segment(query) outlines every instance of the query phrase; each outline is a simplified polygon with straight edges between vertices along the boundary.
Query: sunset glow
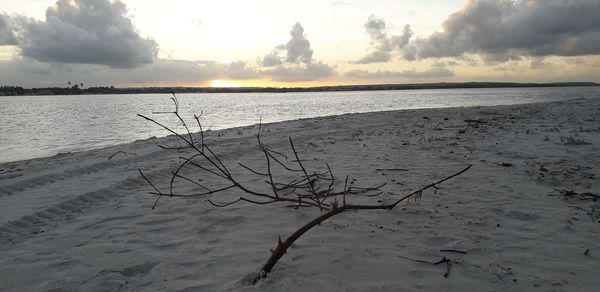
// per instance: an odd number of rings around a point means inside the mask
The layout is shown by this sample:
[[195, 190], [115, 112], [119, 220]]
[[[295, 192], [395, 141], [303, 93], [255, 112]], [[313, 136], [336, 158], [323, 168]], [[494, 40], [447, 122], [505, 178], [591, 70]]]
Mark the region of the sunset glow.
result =
[[0, 291], [482, 291], [600, 291], [600, 232], [600, 154], [600, 0], [226, 0], [0, 0]]
[[212, 80], [211, 85], [211, 87], [241, 87], [237, 84], [220, 80]]
[[[295, 87], [335, 85], [488, 81], [522, 82], [600, 81], [600, 46], [595, 40], [600, 24], [592, 21], [573, 26], [569, 19], [595, 19], [600, 3], [588, 0], [572, 6], [569, 1], [450, 0], [446, 1], [326, 1], [308, 0], [304, 2], [267, 0], [258, 2], [235, 0], [197, 3], [189, 0], [175, 0], [166, 4], [160, 1], [130, 0], [46, 0], [34, 1], [16, 0], [3, 3], [0, 13], [0, 83], [28, 87], [47, 85], [60, 86], [70, 79], [92, 86], [189, 86], [235, 87], [239, 86]], [[560, 13], [561, 17], [546, 18], [553, 13]], [[168, 21], [155, 21], [168, 15]]]

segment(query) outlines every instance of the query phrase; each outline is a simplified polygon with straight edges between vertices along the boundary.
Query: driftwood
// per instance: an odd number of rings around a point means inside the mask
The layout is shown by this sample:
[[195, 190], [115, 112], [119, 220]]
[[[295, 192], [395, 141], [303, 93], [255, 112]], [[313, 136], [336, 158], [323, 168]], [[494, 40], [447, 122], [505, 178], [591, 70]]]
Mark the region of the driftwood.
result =
[[[438, 185], [467, 171], [472, 166], [470, 165], [458, 172], [418, 189], [387, 204], [379, 202], [375, 204], [353, 204], [348, 201], [353, 196], [360, 196], [372, 197], [381, 194], [380, 189], [386, 184], [370, 187], [358, 187], [348, 184], [350, 177], [346, 176], [341, 190], [335, 190], [336, 179], [330, 166], [325, 162], [326, 171], [312, 171], [306, 168], [292, 139], [289, 137], [290, 156], [269, 148], [261, 142], [261, 123], [256, 137], [258, 146], [264, 157], [264, 172], [238, 162], [238, 166], [257, 176], [263, 177], [270, 190], [269, 192], [260, 191], [239, 181], [230, 171], [228, 167], [205, 141], [205, 135], [198, 115], [194, 117], [199, 129], [199, 138], [194, 136], [179, 113], [178, 101], [173, 94], [175, 110], [171, 112], [155, 112], [155, 114], [173, 114], [182, 125], [187, 133], [181, 134], [152, 118], [139, 114], [140, 117], [159, 126], [174, 135], [179, 145], [157, 145], [162, 148], [178, 150], [191, 149], [193, 153], [187, 157], [180, 157], [182, 162], [172, 171], [168, 191], [162, 191], [139, 169], [140, 174], [155, 191], [149, 192], [157, 197], [152, 209], [154, 209], [162, 196], [177, 197], [210, 197], [207, 202], [216, 207], [226, 207], [237, 203], [268, 204], [283, 202], [297, 207], [313, 207], [323, 211], [320, 215], [299, 228], [284, 240], [280, 237], [275, 248], [265, 263], [257, 273], [250, 274], [242, 281], [252, 284], [265, 277], [296, 240], [313, 227], [338, 214], [356, 210], [391, 210], [404, 201], [417, 200], [425, 190], [432, 188], [437, 191]], [[178, 194], [173, 191], [175, 180], [182, 180], [199, 187], [204, 191], [194, 194]], [[191, 167], [196, 170], [195, 174], [205, 178], [210, 177], [222, 184], [218, 186], [211, 186], [203, 183], [204, 179], [194, 179], [182, 174], [184, 168]], [[237, 199], [227, 202], [214, 201], [215, 196], [226, 191], [234, 190], [241, 194]], [[283, 182], [275, 178], [274, 168], [280, 169], [293, 179]]]

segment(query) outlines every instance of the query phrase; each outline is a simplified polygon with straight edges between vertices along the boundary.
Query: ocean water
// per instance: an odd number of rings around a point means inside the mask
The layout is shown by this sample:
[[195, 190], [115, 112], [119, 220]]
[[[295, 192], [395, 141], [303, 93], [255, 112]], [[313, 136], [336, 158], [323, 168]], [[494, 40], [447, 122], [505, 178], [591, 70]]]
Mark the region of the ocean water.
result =
[[[407, 109], [499, 105], [554, 101], [578, 98], [600, 98], [600, 87], [560, 87], [552, 88], [447, 89], [380, 91], [281, 93], [254, 93], [178, 94], [180, 112], [186, 121], [194, 124], [193, 115], [202, 113], [201, 119], [204, 128], [214, 130], [256, 124], [262, 119], [263, 123], [339, 114]], [[172, 111], [174, 107], [169, 94], [136, 94], [130, 95], [34, 96], [0, 97], [0, 162], [14, 161], [54, 155], [58, 153], [86, 150], [130, 142], [155, 136], [166, 136], [167, 132], [137, 116], [137, 114], [150, 115], [158, 111]], [[166, 115], [152, 115], [165, 122]], [[178, 131], [183, 131], [183, 127], [177, 127]]]

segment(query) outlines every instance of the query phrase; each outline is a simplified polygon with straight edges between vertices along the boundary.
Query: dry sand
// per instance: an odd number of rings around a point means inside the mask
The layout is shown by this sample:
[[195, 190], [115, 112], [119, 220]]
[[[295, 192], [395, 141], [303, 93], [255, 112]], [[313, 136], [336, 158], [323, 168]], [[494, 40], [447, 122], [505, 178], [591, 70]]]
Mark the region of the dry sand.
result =
[[[0, 164], [0, 291], [408, 291], [594, 291], [600, 286], [600, 201], [564, 197], [557, 189], [598, 194], [600, 189], [600, 99], [580, 99], [562, 102], [507, 106], [414, 110], [343, 115], [263, 125], [263, 141], [275, 150], [288, 152], [287, 137], [292, 137], [309, 167], [323, 169], [323, 160], [328, 162], [339, 179], [348, 174], [364, 186], [387, 182], [380, 197], [355, 200], [388, 201], [473, 164], [471, 170], [441, 185], [437, 195], [426, 191], [421, 200], [389, 211], [365, 211], [344, 213], [330, 219], [301, 237], [269, 275], [255, 286], [244, 286], [238, 281], [264, 263], [280, 234], [284, 237], [319, 214], [318, 208], [285, 208], [285, 204], [257, 205], [242, 203], [225, 208], [211, 207], [204, 198], [186, 199], [162, 199], [154, 211], [151, 189], [136, 170], [142, 169], [162, 188], [168, 183], [169, 171], [185, 153], [161, 150], [148, 140], [97, 150], [59, 155], [47, 158]], [[238, 161], [261, 169], [264, 164], [254, 136], [258, 127], [254, 126], [207, 133], [213, 146], [238, 177], [253, 186], [264, 185], [263, 180], [236, 166]], [[180, 184], [175, 191], [183, 194], [198, 191], [193, 185]], [[437, 262], [444, 257], [452, 261], [448, 276], [446, 264], [434, 265], [419, 261]], [[222, 195], [233, 197], [240, 195], [233, 190]], [[439, 251], [447, 249], [458, 250], [464, 253]]]

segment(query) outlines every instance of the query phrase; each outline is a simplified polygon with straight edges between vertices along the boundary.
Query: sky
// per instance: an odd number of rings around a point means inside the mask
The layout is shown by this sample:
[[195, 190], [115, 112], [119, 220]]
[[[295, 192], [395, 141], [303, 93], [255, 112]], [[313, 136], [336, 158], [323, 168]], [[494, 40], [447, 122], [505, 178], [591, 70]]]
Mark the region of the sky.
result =
[[156, 86], [270, 86], [285, 87], [360, 84], [494, 81], [523, 82], [600, 81], [600, 0], [423, 0], [417, 1], [399, 0], [343, 1], [232, 0], [210, 1], [188, 0], [0, 0], [0, 85], [31, 87], [66, 86], [69, 82], [91, 86], [139, 87]]

